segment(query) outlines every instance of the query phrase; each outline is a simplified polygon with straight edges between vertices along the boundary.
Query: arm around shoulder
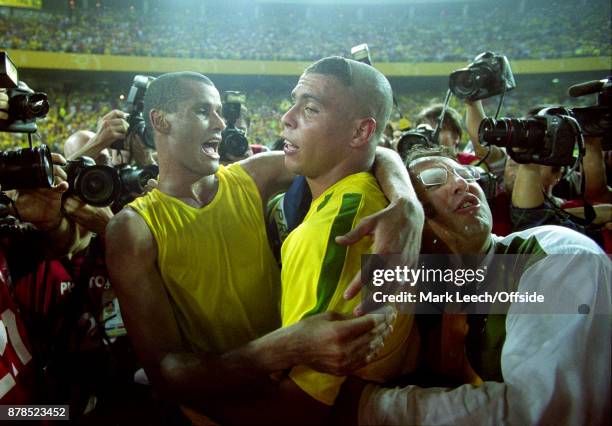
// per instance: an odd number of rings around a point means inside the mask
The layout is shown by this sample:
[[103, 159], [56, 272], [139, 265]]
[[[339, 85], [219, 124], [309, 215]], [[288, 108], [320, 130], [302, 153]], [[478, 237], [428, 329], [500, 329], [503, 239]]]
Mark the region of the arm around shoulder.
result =
[[273, 151], [258, 154], [240, 162], [240, 164], [254, 180], [264, 203], [273, 195], [287, 189], [291, 183], [295, 175], [286, 168], [285, 163], [285, 156], [283, 152]]

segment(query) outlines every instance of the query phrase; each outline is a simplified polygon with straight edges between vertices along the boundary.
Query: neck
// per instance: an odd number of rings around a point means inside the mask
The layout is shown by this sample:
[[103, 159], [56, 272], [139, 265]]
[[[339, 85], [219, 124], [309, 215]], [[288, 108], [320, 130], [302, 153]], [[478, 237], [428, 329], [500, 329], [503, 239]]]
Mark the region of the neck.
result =
[[313, 200], [317, 198], [330, 187], [341, 180], [350, 175], [362, 172], [366, 172], [371, 170], [374, 161], [374, 157], [367, 159], [357, 159], [348, 157], [345, 161], [338, 163], [337, 166], [320, 176], [314, 177], [306, 177], [309, 186], [312, 193]]
[[200, 176], [192, 173], [187, 173], [184, 171], [181, 173], [173, 173], [163, 169], [160, 164], [160, 169], [158, 189], [164, 193], [175, 198], [180, 199], [195, 207], [201, 207], [208, 204], [213, 200], [218, 188], [218, 181], [215, 175]]
[[482, 254], [486, 253], [492, 242], [492, 237], [490, 233], [489, 233], [484, 241], [479, 241], [475, 239], [471, 241], [454, 241], [449, 244], [448, 245], [452, 253], [459, 254]]

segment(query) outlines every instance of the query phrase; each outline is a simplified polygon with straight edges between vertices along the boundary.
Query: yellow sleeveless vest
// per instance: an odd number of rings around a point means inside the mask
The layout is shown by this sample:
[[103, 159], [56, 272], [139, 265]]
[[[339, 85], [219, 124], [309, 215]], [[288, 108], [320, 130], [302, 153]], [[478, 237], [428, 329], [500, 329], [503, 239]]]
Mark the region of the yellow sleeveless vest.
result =
[[236, 164], [226, 168], [221, 166], [216, 175], [219, 180], [218, 191], [211, 203], [201, 208], [195, 208], [156, 189], [128, 205], [144, 218], [157, 243], [158, 267], [170, 300], [186, 346], [193, 350], [219, 353], [239, 346], [277, 328], [280, 324], [279, 313], [280, 282], [278, 269], [268, 243], [264, 222], [262, 202], [254, 181], [242, 167]]

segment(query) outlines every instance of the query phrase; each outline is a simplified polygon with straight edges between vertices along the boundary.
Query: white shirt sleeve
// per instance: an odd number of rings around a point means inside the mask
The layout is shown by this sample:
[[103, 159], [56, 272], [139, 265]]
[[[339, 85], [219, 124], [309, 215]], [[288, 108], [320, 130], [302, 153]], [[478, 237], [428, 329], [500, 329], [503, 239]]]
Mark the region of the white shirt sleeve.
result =
[[519, 284], [518, 291], [536, 291], [555, 301], [560, 312], [583, 312], [587, 306], [589, 314], [517, 314], [511, 306], [506, 318], [506, 339], [502, 350], [501, 365], [504, 383], [486, 382], [479, 388], [466, 384], [455, 389], [408, 387], [391, 389], [369, 384], [363, 391], [359, 407], [359, 423], [364, 425], [377, 424], [420, 424], [489, 425], [508, 424], [515, 425], [538, 424], [610, 424], [611, 296], [612, 266], [607, 256], [590, 254], [559, 258], [552, 256], [537, 263], [524, 273]]

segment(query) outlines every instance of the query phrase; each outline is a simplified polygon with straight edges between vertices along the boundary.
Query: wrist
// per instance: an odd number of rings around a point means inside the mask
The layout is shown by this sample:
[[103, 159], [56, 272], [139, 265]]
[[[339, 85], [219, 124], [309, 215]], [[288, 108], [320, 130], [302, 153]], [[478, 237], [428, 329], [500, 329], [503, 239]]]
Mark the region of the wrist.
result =
[[254, 341], [247, 345], [247, 358], [250, 358], [256, 369], [269, 373], [288, 369], [300, 363], [298, 338], [296, 338], [299, 334], [296, 329], [300, 323], [298, 323], [293, 326], [280, 328]]
[[390, 202], [390, 206], [400, 209], [404, 212], [405, 216], [410, 222], [415, 223], [421, 223], [421, 226], [424, 222], [425, 216], [421, 203], [417, 201], [413, 198], [408, 196], [401, 196], [396, 199]]

